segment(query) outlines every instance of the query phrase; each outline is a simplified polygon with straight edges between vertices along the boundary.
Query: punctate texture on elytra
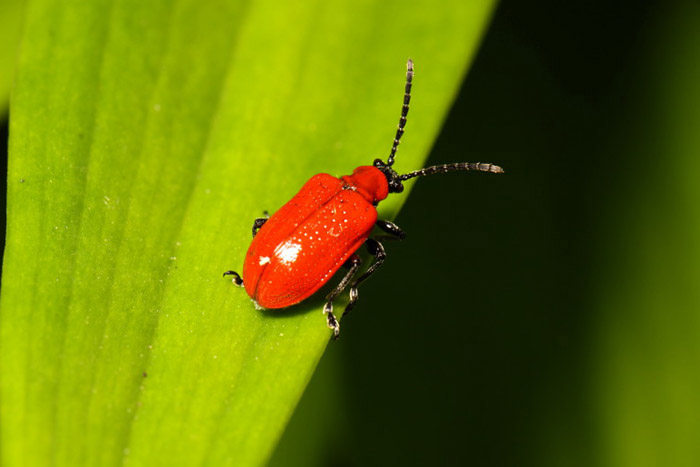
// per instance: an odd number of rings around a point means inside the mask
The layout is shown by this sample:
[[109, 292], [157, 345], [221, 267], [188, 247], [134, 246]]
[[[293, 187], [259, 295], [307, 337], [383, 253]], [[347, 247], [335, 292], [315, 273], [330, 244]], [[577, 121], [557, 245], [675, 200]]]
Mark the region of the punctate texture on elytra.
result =
[[366, 240], [377, 219], [377, 211], [371, 203], [359, 190], [349, 189], [345, 181], [327, 174], [319, 174], [312, 177], [293, 198], [272, 216], [262, 227], [251, 243], [244, 263], [243, 278], [247, 293], [263, 308], [284, 308], [298, 303], [311, 295], [325, 284], [345, 262]]

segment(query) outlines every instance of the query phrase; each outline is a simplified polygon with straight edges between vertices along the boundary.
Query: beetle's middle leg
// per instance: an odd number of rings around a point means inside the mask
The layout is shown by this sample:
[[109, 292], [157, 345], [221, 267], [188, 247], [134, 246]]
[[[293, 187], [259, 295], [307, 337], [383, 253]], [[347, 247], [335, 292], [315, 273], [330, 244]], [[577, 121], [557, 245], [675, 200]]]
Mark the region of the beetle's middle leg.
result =
[[372, 238], [368, 238], [365, 243], [366, 247], [369, 252], [375, 259], [374, 263], [360, 276], [351, 284], [349, 292], [350, 300], [344, 311], [343, 316], [349, 313], [354, 306], [358, 298], [358, 286], [367, 279], [382, 265], [386, 258], [386, 254], [383, 245], [377, 240]]
[[323, 312], [326, 314], [328, 327], [334, 330], [334, 339], [339, 338], [339, 323], [333, 312], [333, 301], [346, 288], [360, 267], [362, 262], [361, 258], [355, 253], [348, 259], [344, 265], [349, 268], [349, 270], [340, 282], [326, 298], [327, 301], [324, 307]]

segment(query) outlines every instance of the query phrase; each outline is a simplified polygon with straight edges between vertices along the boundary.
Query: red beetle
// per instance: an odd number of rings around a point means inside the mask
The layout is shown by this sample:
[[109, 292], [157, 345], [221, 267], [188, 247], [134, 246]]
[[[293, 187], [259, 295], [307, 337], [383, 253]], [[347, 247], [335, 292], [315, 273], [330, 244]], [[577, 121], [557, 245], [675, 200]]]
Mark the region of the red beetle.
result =
[[[333, 312], [333, 300], [349, 286], [350, 299], [344, 313], [351, 311], [358, 297], [357, 287], [382, 265], [386, 256], [384, 248], [378, 239], [369, 237], [374, 225], [399, 240], [405, 237], [404, 232], [394, 223], [377, 219], [376, 205], [390, 194], [404, 191], [403, 181], [416, 177], [439, 173], [471, 170], [503, 174], [501, 167], [485, 163], [455, 163], [429, 167], [401, 175], [392, 169], [396, 152], [406, 123], [413, 75], [413, 62], [408, 59], [404, 100], [397, 132], [387, 162], [376, 159], [372, 166], [359, 166], [351, 174], [338, 178], [328, 174], [318, 174], [312, 177], [290, 201], [269, 218], [257, 218], [253, 225], [253, 239], [246, 256], [242, 278], [234, 271], [226, 271], [223, 276], [232, 275], [234, 285], [243, 286], [258, 307], [273, 309], [285, 308], [301, 302], [317, 291], [343, 266], [349, 269], [340, 282], [326, 298], [324, 310], [329, 328], [333, 329], [335, 339], [339, 334], [339, 323]], [[355, 277], [361, 265], [361, 260], [356, 251], [364, 244], [375, 260], [362, 275]]]

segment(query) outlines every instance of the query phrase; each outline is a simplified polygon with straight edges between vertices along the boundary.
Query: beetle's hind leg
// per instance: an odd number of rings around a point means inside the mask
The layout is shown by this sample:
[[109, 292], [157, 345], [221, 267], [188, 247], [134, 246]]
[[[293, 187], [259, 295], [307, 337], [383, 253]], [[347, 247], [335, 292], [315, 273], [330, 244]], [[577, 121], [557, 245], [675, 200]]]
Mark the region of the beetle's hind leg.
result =
[[[368, 238], [365, 243], [368, 251], [375, 259], [374, 263], [360, 276], [351, 284], [349, 292], [350, 300], [344, 311], [343, 316], [344, 316], [350, 312], [354, 306], [358, 298], [358, 286], [367, 279], [382, 265], [386, 258], [386, 254], [383, 245], [377, 240], [372, 238]], [[396, 224], [391, 224], [399, 230], [403, 235], [403, 232], [394, 225]]]
[[333, 329], [333, 338], [336, 339], [339, 337], [339, 323], [333, 312], [333, 301], [346, 288], [360, 267], [362, 262], [361, 258], [357, 254], [353, 254], [347, 261], [344, 266], [349, 268], [349, 270], [340, 282], [326, 298], [326, 302], [323, 311], [326, 315], [328, 327]]
[[351, 285], [349, 291], [350, 300], [344, 311], [343, 316], [349, 313], [353, 308], [358, 298], [358, 286], [367, 279], [382, 265], [386, 258], [386, 254], [384, 248], [379, 239], [403, 240], [407, 234], [397, 225], [392, 222], [383, 220], [379, 220], [374, 224], [389, 235], [382, 235], [375, 238], [368, 238], [365, 244], [370, 254], [375, 257], [375, 262], [369, 267], [367, 271], [355, 280]]
[[234, 285], [241, 287], [243, 286], [243, 280], [237, 272], [233, 271], [227, 271], [223, 273], [224, 277], [229, 275], [233, 276], [232, 281]]

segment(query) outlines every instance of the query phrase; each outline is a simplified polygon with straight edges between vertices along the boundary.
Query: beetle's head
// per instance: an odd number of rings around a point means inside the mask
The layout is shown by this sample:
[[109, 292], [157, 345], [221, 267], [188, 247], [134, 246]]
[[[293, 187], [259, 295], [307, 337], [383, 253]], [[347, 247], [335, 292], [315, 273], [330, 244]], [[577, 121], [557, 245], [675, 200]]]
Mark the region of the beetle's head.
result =
[[373, 165], [383, 173], [387, 180], [389, 188], [389, 193], [400, 193], [404, 191], [404, 187], [401, 180], [400, 176], [397, 172], [392, 169], [392, 167], [380, 159], [374, 159]]

